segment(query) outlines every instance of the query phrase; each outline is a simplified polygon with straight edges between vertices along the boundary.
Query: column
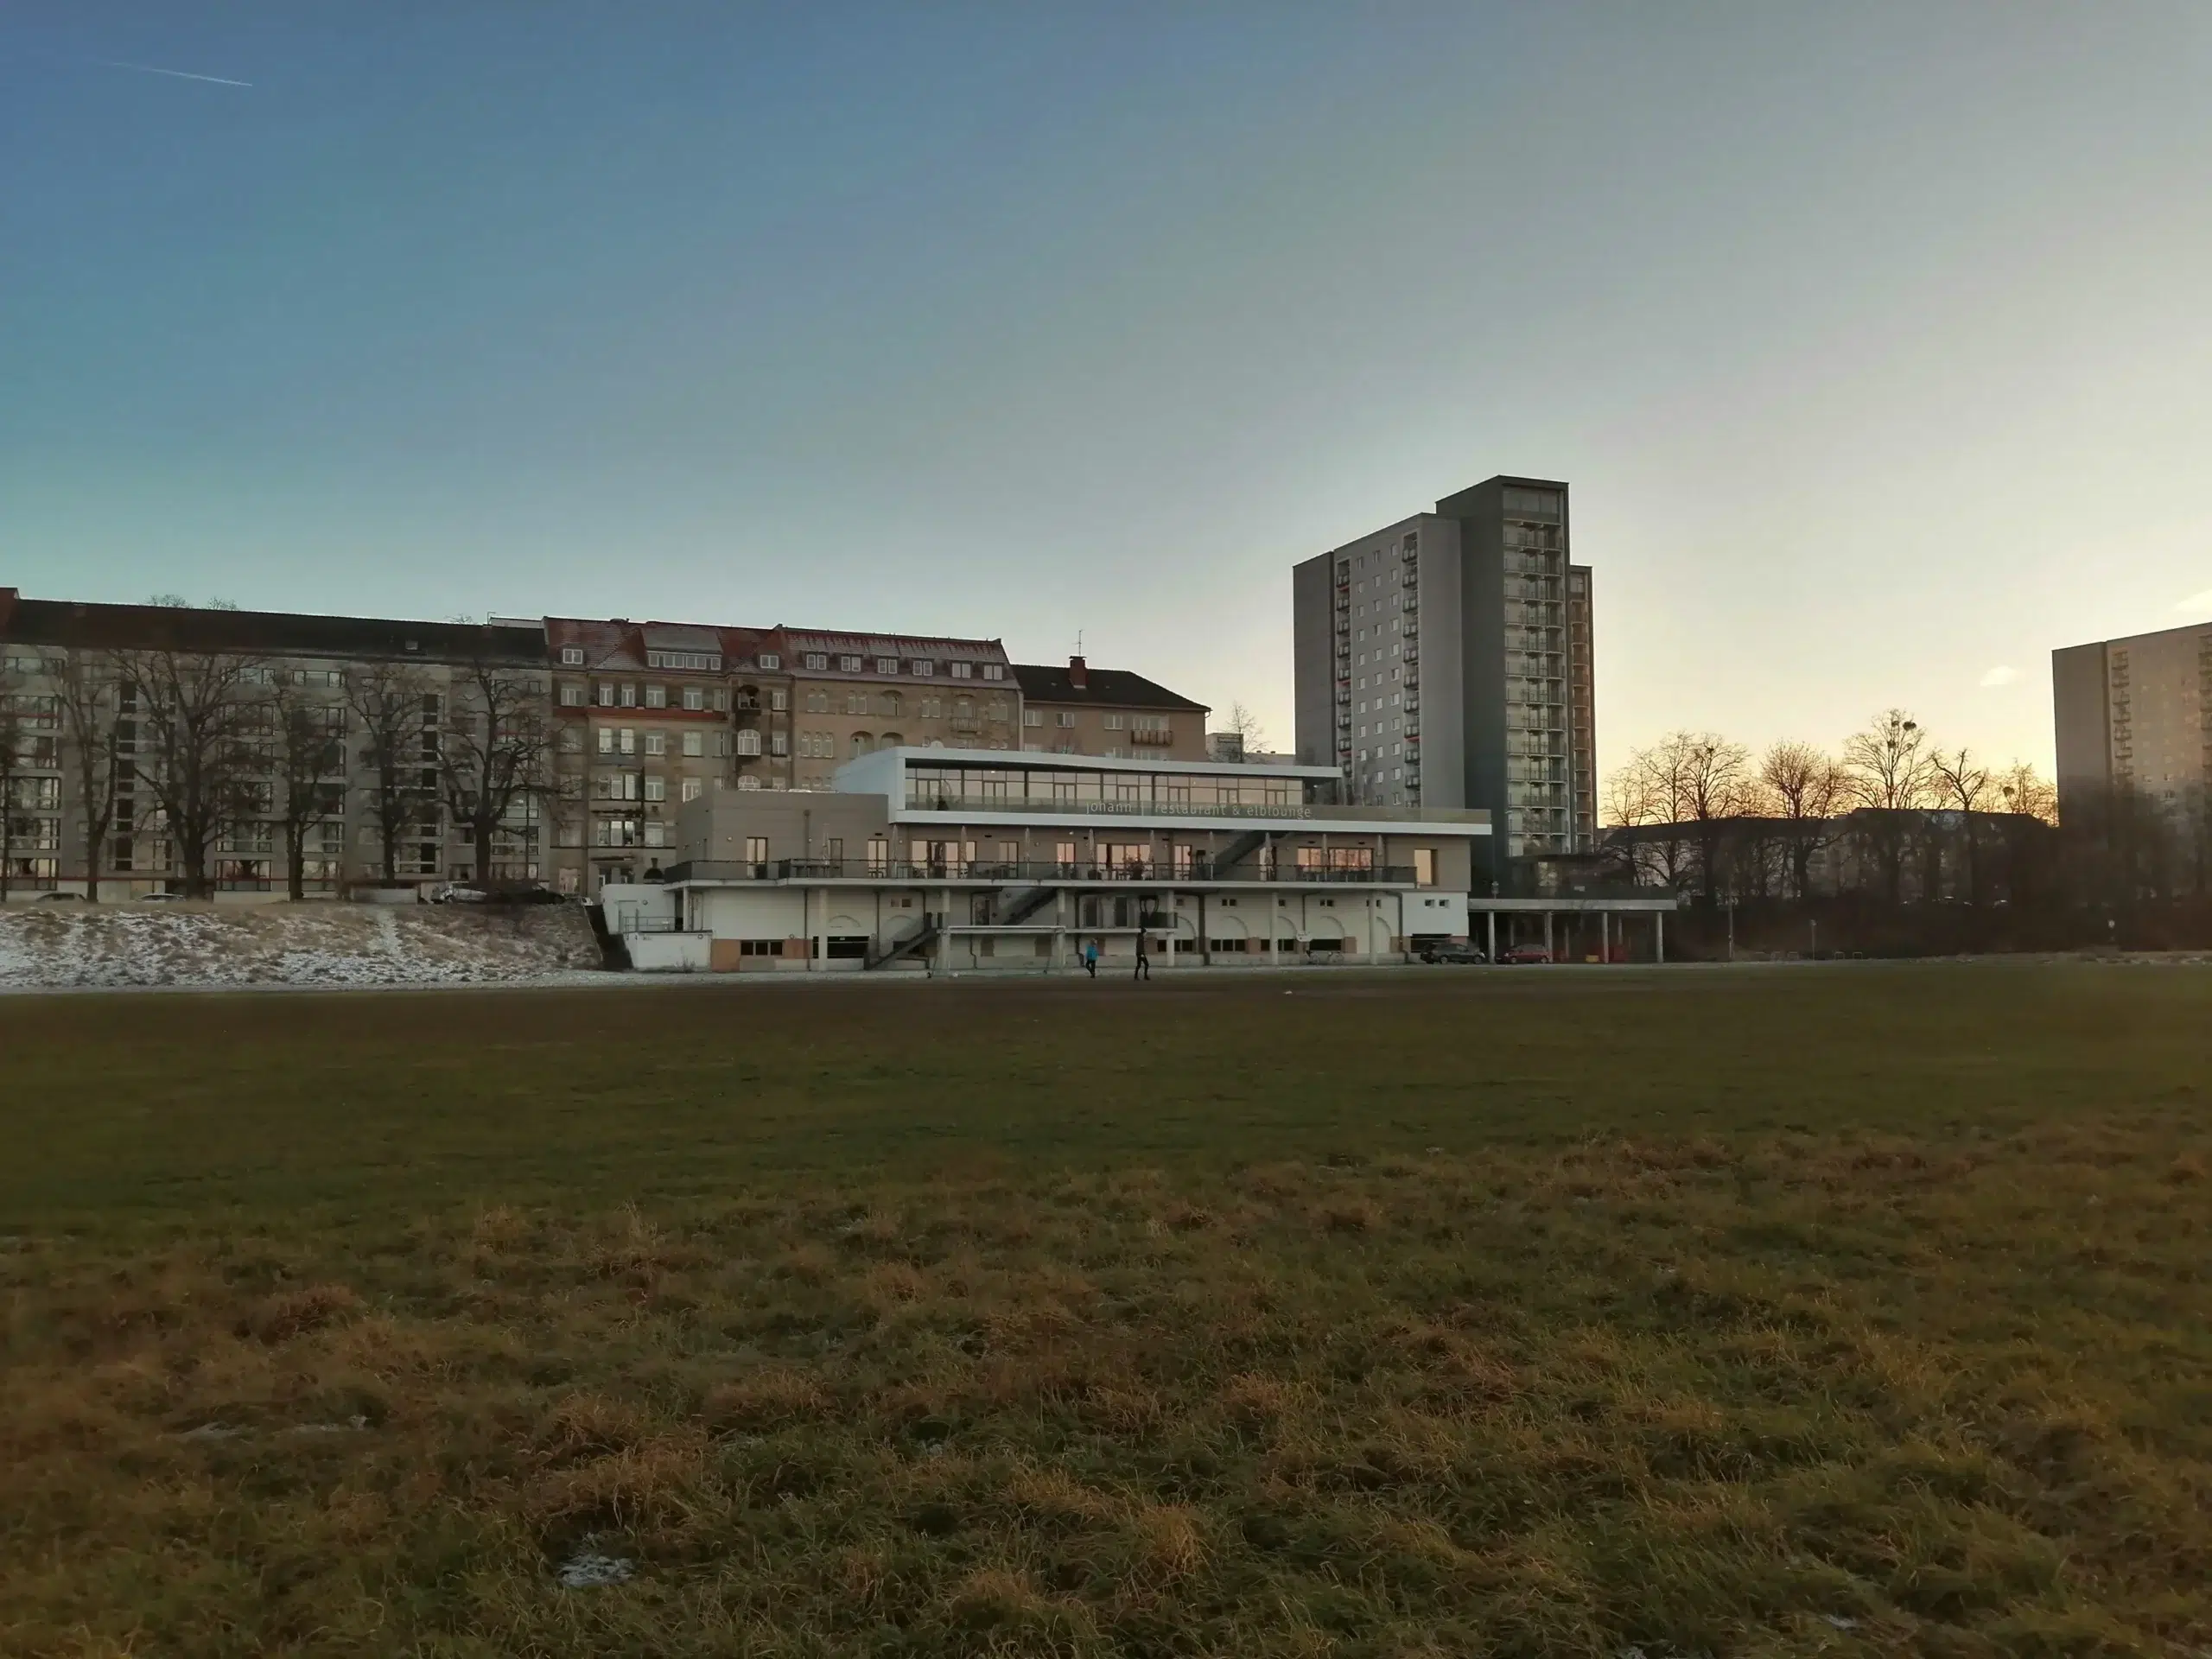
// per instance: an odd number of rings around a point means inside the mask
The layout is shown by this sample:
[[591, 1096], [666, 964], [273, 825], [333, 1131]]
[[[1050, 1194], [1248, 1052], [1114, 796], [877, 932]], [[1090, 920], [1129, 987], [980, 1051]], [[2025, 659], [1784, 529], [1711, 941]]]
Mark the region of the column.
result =
[[1662, 965], [1665, 960], [1664, 912], [1656, 912], [1654, 915], [1656, 961]]
[[1547, 912], [1543, 914], [1545, 950], [1548, 955], [1555, 957], [1554, 919], [1552, 912]]
[[1610, 912], [1600, 911], [1601, 961], [1610, 965], [1611, 960]]
[[1497, 957], [1496, 913], [1493, 910], [1484, 912], [1487, 938], [1486, 954], [1488, 962], [1494, 966]]

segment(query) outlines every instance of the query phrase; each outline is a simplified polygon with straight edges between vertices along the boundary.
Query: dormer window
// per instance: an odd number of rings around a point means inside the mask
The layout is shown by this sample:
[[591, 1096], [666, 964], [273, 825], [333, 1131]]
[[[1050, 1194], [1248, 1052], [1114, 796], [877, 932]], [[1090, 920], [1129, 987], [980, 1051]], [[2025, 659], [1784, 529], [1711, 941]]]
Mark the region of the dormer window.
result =
[[935, 665], [933, 662], [925, 659], [914, 659], [911, 664], [912, 673], [918, 677], [933, 677]]
[[826, 653], [806, 653], [804, 658], [804, 667], [809, 671], [826, 671], [828, 665], [828, 658]]
[[560, 660], [564, 666], [582, 666], [585, 661], [585, 652], [582, 647], [571, 645], [562, 647]]

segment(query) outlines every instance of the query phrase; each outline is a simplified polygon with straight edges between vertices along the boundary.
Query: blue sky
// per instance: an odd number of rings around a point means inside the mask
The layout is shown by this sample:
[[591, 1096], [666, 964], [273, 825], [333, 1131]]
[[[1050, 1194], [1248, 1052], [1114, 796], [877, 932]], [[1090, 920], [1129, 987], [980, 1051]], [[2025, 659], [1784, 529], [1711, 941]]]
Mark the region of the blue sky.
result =
[[1499, 470], [1569, 479], [1580, 556], [1598, 568], [1599, 728], [1606, 766], [1675, 725], [1833, 741], [1891, 702], [1912, 706], [1945, 738], [2048, 761], [2050, 647], [2212, 617], [2211, 7], [2125, 6], [834, 5], [75, 4], [0, 8], [0, 581], [36, 594], [126, 601], [165, 589], [272, 607], [431, 615], [556, 613], [981, 633], [1047, 660], [1074, 643], [1222, 706], [1241, 698], [1289, 741], [1288, 566]]

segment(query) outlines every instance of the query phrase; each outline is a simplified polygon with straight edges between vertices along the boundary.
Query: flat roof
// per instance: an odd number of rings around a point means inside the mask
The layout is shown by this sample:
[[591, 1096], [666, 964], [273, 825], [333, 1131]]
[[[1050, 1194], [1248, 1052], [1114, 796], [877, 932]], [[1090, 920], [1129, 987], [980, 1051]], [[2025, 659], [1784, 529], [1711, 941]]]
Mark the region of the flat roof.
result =
[[879, 750], [845, 763], [832, 778], [854, 766], [892, 754], [902, 763], [990, 769], [1093, 770], [1158, 775], [1202, 775], [1269, 779], [1294, 778], [1334, 782], [1342, 776], [1338, 767], [1325, 766], [1266, 765], [1207, 760], [1178, 760], [1049, 753], [1029, 751], [939, 748], [905, 746], [892, 749]]

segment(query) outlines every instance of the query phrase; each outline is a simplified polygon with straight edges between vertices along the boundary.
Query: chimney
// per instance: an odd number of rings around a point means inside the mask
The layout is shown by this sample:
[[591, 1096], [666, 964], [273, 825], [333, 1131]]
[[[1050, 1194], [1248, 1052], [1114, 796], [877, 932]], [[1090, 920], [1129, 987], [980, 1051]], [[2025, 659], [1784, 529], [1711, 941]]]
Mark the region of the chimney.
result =
[[1085, 659], [1082, 655], [1074, 655], [1069, 660], [1069, 677], [1071, 686], [1078, 691], [1087, 689], [1087, 668]]

